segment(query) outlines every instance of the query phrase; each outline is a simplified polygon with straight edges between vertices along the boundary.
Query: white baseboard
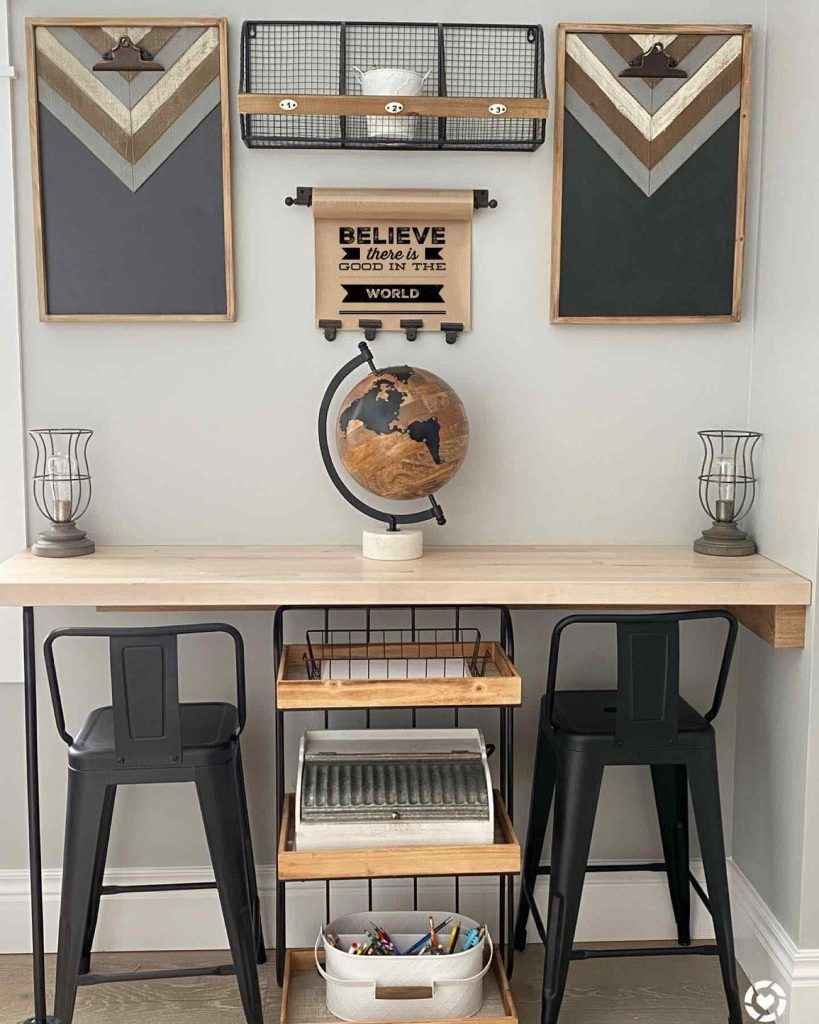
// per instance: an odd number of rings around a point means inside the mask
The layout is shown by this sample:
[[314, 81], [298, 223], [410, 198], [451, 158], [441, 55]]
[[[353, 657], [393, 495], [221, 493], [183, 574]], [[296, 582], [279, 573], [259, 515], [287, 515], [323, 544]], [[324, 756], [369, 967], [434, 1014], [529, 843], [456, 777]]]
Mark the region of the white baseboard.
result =
[[814, 1024], [819, 1018], [819, 949], [800, 949], [737, 865], [732, 863], [730, 873], [732, 908], [737, 958], [743, 970], [751, 981], [767, 980], [777, 982], [785, 991], [788, 1001], [788, 1009], [779, 1024]]
[[[217, 896], [213, 889], [104, 897], [95, 947], [102, 950], [224, 949], [227, 944]], [[647, 939], [673, 939], [675, 931], [664, 875], [629, 871], [591, 874], [587, 876], [577, 933], [578, 941], [637, 941]], [[29, 951], [30, 929], [27, 871], [0, 871], [0, 953]], [[312, 945], [324, 916], [324, 884], [318, 881], [288, 885], [288, 939], [292, 945]], [[106, 884], [132, 885], [137, 884], [199, 882], [211, 879], [210, 868], [142, 869], [114, 870], [106, 874]], [[497, 931], [497, 884], [492, 878], [461, 878], [461, 907]], [[59, 870], [44, 871], [45, 935], [46, 949], [55, 951], [61, 875]], [[331, 911], [334, 917], [359, 910], [367, 898], [366, 881], [334, 882]], [[452, 879], [419, 879], [419, 899], [425, 908], [450, 910], [455, 903]], [[386, 909], [406, 907], [412, 896], [411, 882], [400, 879], [375, 881], [375, 908]], [[257, 871], [267, 939], [272, 946], [273, 934], [275, 872], [273, 866], [261, 866]], [[709, 916], [694, 898], [693, 934], [702, 939], [713, 935]], [[538, 904], [544, 908], [549, 883], [542, 877], [537, 885]], [[698, 863], [694, 873], [702, 875]]]
[[[108, 950], [225, 949], [227, 944], [216, 893], [210, 890], [106, 896], [99, 924], [96, 949]], [[751, 981], [772, 980], [783, 986], [789, 999], [788, 1014], [780, 1024], [814, 1024], [819, 1018], [819, 950], [799, 949], [736, 864], [729, 864], [737, 959]], [[587, 875], [577, 932], [578, 942], [674, 939], [675, 931], [664, 875], [625, 871]], [[26, 871], [0, 871], [0, 953], [30, 951], [29, 885]], [[288, 885], [288, 937], [292, 945], [311, 945], [324, 918], [323, 883], [309, 882]], [[201, 882], [210, 879], [210, 868], [119, 869], [106, 873], [107, 884], [135, 884]], [[462, 878], [460, 903], [465, 911], [497, 928], [497, 888], [493, 878]], [[59, 870], [44, 871], [45, 928], [46, 948], [55, 950], [61, 876]], [[359, 910], [367, 898], [366, 881], [334, 882], [331, 912], [335, 916]], [[420, 879], [418, 896], [424, 908], [446, 910], [453, 907], [453, 884], [449, 879]], [[407, 906], [412, 894], [410, 881], [393, 879], [375, 882], [375, 907], [383, 910]], [[267, 939], [272, 946], [275, 876], [273, 866], [260, 866], [258, 875]], [[697, 938], [709, 938], [714, 935], [708, 915], [695, 897], [692, 903], [692, 934]], [[539, 905], [544, 908], [549, 882], [541, 877], [536, 890]], [[693, 864], [694, 874], [702, 879], [701, 863]]]

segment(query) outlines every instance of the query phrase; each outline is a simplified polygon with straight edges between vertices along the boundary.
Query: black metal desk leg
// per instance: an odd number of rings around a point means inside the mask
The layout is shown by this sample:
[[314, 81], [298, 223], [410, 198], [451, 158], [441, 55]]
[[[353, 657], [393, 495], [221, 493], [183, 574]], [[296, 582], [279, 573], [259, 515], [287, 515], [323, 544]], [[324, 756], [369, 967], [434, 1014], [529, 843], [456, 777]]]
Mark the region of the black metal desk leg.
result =
[[29, 861], [33, 963], [33, 991], [34, 1015], [24, 1024], [52, 1024], [54, 1018], [47, 1016], [46, 1008], [42, 876], [37, 719], [36, 680], [36, 663], [33, 607], [23, 607], [24, 686], [28, 824], [29, 838]]
[[[285, 799], [284, 752], [284, 713], [278, 708], [276, 687], [280, 660], [283, 655], [283, 621], [284, 607], [279, 607], [275, 612], [273, 626], [273, 668], [275, 713], [274, 718], [275, 768], [276, 774], [275, 839], [274, 848], [278, 851]], [[278, 856], [275, 896], [275, 955], [277, 983], [281, 989], [284, 980], [286, 956], [286, 885], [278, 877]]]

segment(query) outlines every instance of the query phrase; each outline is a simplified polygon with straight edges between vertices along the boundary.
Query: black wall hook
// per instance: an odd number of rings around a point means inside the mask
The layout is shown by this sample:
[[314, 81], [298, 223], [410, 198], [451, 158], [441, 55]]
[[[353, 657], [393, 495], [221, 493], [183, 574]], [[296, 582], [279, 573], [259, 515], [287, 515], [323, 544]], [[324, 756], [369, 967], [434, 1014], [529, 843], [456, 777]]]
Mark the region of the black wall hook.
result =
[[457, 341], [459, 333], [464, 330], [464, 326], [462, 322], [440, 323], [440, 329], [444, 332], [446, 343], [451, 345]]
[[686, 72], [678, 66], [678, 61], [667, 54], [663, 43], [656, 42], [649, 50], [629, 61], [629, 66], [620, 72], [619, 77], [624, 78], [632, 77], [662, 79], [679, 79], [688, 77]]
[[319, 319], [318, 324], [319, 328], [323, 330], [325, 339], [331, 342], [335, 340], [337, 335], [337, 331], [342, 327], [342, 320]]
[[367, 341], [373, 341], [375, 338], [378, 331], [383, 327], [383, 321], [376, 319], [360, 319], [358, 323], [360, 328], [364, 329], [364, 336]]
[[407, 341], [413, 342], [417, 339], [419, 329], [423, 329], [423, 320], [419, 319], [403, 319], [399, 322], [401, 327], [405, 332]]

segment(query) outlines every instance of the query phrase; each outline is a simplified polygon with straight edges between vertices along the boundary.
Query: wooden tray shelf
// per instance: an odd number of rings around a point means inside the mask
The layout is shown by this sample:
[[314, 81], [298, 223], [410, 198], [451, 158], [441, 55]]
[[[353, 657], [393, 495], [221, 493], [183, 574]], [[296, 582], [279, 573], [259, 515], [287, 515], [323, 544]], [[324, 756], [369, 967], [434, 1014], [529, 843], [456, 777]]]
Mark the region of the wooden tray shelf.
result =
[[[517, 706], [521, 704], [521, 679], [515, 667], [498, 643], [482, 641], [479, 645], [479, 658], [488, 655], [484, 675], [459, 677], [428, 677], [381, 679], [349, 679], [345, 678], [309, 679], [306, 662], [308, 645], [285, 645], [281, 659], [276, 688], [276, 702], [279, 710], [349, 709], [381, 707]], [[474, 645], [468, 642], [456, 642], [449, 645], [417, 643], [408, 655], [408, 644], [395, 645], [313, 644], [314, 657], [328, 660], [337, 659], [442, 658], [472, 657]]]
[[283, 881], [297, 881], [351, 878], [420, 877], [517, 873], [520, 869], [520, 845], [500, 794], [494, 791], [496, 841], [489, 845], [437, 845], [333, 850], [299, 851], [295, 850], [295, 794], [286, 793], [277, 858], [278, 878]]
[[[310, 949], [292, 949], [287, 951], [281, 1005], [280, 1024], [337, 1024], [337, 1019], [327, 1010], [325, 1002], [325, 983], [315, 969], [314, 951]], [[482, 1007], [473, 1018], [448, 1020], [445, 1024], [470, 1024], [475, 1021], [484, 1024], [518, 1024], [518, 1012], [500, 956], [495, 954], [492, 967], [484, 978], [484, 999]], [[318, 958], [323, 962], [323, 951]]]

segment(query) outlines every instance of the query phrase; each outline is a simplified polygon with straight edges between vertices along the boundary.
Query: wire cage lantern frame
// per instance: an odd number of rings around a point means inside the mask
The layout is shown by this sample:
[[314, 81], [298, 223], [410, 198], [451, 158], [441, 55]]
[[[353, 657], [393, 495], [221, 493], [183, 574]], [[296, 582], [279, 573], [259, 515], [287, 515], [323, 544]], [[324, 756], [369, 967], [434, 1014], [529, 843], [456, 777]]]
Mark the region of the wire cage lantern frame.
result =
[[32, 547], [33, 554], [51, 557], [66, 557], [94, 552], [94, 544], [75, 524], [88, 510], [92, 495], [92, 485], [86, 450], [94, 431], [86, 428], [41, 428], [29, 430], [29, 434], [34, 443], [36, 454], [32, 483], [33, 496], [36, 507], [50, 524]]
[[703, 458], [699, 478], [699, 499], [704, 512], [711, 518], [712, 524], [694, 544], [695, 550], [701, 553], [723, 555], [741, 555], [754, 553], [756, 546], [737, 525], [750, 511], [755, 500], [757, 479], [754, 466], [754, 452], [762, 435], [757, 431], [729, 429], [712, 429], [698, 432], [703, 448]]

